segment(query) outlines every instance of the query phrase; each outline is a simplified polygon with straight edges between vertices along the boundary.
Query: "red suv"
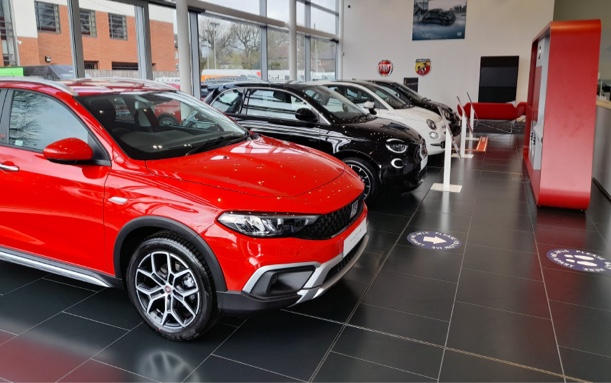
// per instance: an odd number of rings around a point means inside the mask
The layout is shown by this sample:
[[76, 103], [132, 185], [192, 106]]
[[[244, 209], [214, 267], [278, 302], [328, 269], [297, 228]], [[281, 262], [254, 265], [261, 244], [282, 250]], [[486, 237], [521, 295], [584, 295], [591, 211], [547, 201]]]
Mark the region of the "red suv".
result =
[[[253, 134], [207, 105], [162, 83], [119, 79], [85, 79], [59, 83], [42, 80], [0, 79], [0, 191], [0, 259], [25, 265], [107, 287], [124, 287], [145, 322], [162, 335], [173, 340], [188, 340], [205, 333], [223, 313], [240, 314], [289, 306], [318, 297], [339, 280], [360, 257], [367, 242], [367, 209], [363, 201], [363, 185], [359, 177], [344, 163], [316, 150]], [[171, 110], [178, 124], [160, 123], [157, 112]]]

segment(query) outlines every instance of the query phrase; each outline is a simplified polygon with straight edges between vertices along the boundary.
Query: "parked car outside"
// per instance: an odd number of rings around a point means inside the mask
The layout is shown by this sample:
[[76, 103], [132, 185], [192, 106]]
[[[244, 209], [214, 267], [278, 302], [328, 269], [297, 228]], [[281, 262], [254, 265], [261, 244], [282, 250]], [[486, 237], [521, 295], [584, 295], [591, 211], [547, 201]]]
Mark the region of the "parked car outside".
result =
[[417, 131], [426, 140], [427, 150], [429, 155], [436, 155], [442, 153], [445, 146], [445, 137], [446, 133], [442, 128], [442, 121], [439, 115], [430, 111], [405, 102], [389, 93], [378, 86], [369, 82], [352, 80], [343, 80], [341, 81], [316, 81], [319, 83], [341, 94], [357, 105], [367, 110], [371, 111], [375, 110], [378, 116], [396, 121], [406, 125]]
[[422, 23], [438, 23], [445, 26], [453, 24], [455, 22], [456, 18], [455, 14], [451, 11], [448, 11], [436, 8], [437, 9], [431, 9], [426, 12], [423, 16], [421, 20]]
[[[336, 283], [357, 262], [367, 243], [367, 209], [363, 197], [364, 185], [350, 167], [331, 156], [315, 150], [251, 133], [213, 108], [164, 84], [135, 80], [75, 80], [63, 83], [17, 79], [0, 79], [0, 98], [4, 106], [0, 118], [0, 229], [0, 259], [107, 287], [126, 287], [129, 297], [146, 324], [163, 336], [175, 340], [193, 340], [215, 324], [221, 314], [244, 314], [294, 305], [318, 297]], [[154, 109], [165, 102], [178, 106], [179, 125], [158, 125]]]
[[206, 98], [206, 102], [238, 121], [244, 126], [254, 132], [311, 147], [332, 155], [348, 164], [361, 178], [365, 185], [366, 200], [372, 200], [381, 189], [393, 189], [402, 192], [411, 191], [421, 184], [426, 174], [427, 152], [425, 142], [417, 132], [402, 124], [368, 114], [342, 96], [316, 83], [291, 82], [287, 83], [231, 83], [219, 87]]
[[435, 113], [440, 114], [439, 110], [440, 107], [445, 118], [449, 123], [453, 136], [457, 136], [461, 134], [461, 118], [448, 105], [434, 101], [421, 95], [407, 86], [403, 84], [389, 80], [366, 80], [381, 87], [386, 91], [399, 98], [405, 102], [413, 104], [416, 106], [427, 109]]

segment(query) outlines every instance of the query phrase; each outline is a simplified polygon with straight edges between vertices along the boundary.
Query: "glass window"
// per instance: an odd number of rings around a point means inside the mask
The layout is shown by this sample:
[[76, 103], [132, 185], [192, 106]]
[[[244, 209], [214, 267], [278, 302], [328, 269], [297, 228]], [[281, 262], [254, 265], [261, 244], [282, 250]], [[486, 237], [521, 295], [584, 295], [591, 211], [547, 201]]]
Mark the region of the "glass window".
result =
[[362, 117], [367, 115], [363, 111], [340, 94], [329, 89], [323, 86], [311, 86], [303, 91], [309, 96], [312, 97], [314, 103], [318, 104], [336, 117], [342, 120], [349, 120]]
[[258, 89], [251, 92], [249, 96], [245, 107], [243, 113], [252, 116], [259, 116], [278, 119], [289, 120], [297, 120], [295, 113], [297, 109], [309, 106], [304, 101], [286, 92], [272, 89]]
[[[289, 2], [285, 0], [267, 0], [267, 17], [285, 22], [289, 22]], [[297, 2], [297, 25], [305, 26], [305, 5], [301, 2]]]
[[259, 0], [206, 0], [206, 2], [237, 10], [258, 15], [260, 14], [260, 9]]
[[311, 0], [312, 4], [315, 4], [326, 8], [335, 11], [337, 11], [337, 0]]
[[38, 31], [60, 32], [60, 26], [58, 5], [36, 1], [35, 4], [36, 22]]
[[[285, 81], [290, 79], [289, 62], [288, 54], [289, 50], [289, 36], [288, 32], [280, 31], [272, 29], [268, 29], [268, 80], [273, 81]], [[297, 35], [297, 80], [305, 80], [305, 75], [304, 71], [305, 65], [305, 37], [302, 35]]]
[[215, 99], [211, 105], [220, 111], [224, 113], [239, 113], [243, 103], [243, 89], [232, 89], [223, 93]]
[[87, 10], [81, 9], [80, 12], [80, 17], [81, 31], [82, 35], [88, 36], [95, 37], [97, 36], [96, 25], [95, 11], [91, 10]]
[[127, 33], [126, 18], [124, 15], [120, 15], [109, 13], [109, 28], [110, 38], [114, 39], [118, 39], [127, 40]]
[[67, 108], [48, 96], [33, 92], [23, 91], [14, 91], [14, 96], [12, 101], [9, 126], [9, 145], [42, 151], [49, 144], [62, 139], [74, 137], [88, 142], [89, 136], [88, 131], [76, 117]]
[[[149, 4], [149, 8], [151, 41], [151, 55], [153, 66], [153, 78], [159, 81], [165, 81], [179, 88], [179, 74], [177, 69], [179, 64], [179, 59], [177, 46], [176, 23], [176, 9]], [[198, 67], [193, 69], [198, 72]]]
[[259, 80], [261, 75], [261, 28], [256, 25], [226, 20], [200, 15], [199, 20], [199, 28], [201, 52], [200, 62], [202, 81], [213, 81], [220, 82], [235, 81], [239, 79]]
[[337, 17], [335, 14], [312, 7], [311, 10], [311, 14], [312, 28], [321, 31], [333, 34], [337, 34]]
[[311, 46], [311, 74], [310, 78], [313, 80], [335, 80], [336, 60], [336, 55], [337, 45], [335, 42], [311, 38], [310, 42]]

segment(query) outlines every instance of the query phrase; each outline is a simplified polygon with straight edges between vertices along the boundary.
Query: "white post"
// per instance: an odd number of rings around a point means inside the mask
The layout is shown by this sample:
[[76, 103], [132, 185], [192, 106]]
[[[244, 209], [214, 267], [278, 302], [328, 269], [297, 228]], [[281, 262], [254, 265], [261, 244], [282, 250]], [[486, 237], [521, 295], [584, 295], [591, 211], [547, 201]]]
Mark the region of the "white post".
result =
[[176, 0], [177, 36], [178, 44], [179, 66], [180, 90], [191, 95], [193, 91], [192, 83], [191, 64], [191, 60], [189, 38], [189, 26], [187, 0]]
[[467, 122], [465, 114], [463, 109], [461, 116], [461, 128], [460, 149], [460, 156], [461, 158], [465, 158], [466, 135], [466, 128]]
[[474, 105], [471, 101], [470, 116], [470, 124], [471, 128], [469, 134], [470, 134], [469, 138], [472, 140], [474, 137], [473, 138], [474, 122], [474, 116], [475, 112], [474, 109]]
[[290, 80], [297, 80], [297, 34], [296, 30], [297, 26], [297, 0], [289, 0], [289, 21], [288, 25], [289, 29], [289, 50], [288, 54], [289, 58], [289, 68]]
[[451, 158], [452, 158], [452, 133], [444, 124], [444, 128], [446, 128], [446, 134], [444, 160], [444, 166], [443, 187], [443, 191], [450, 191]]

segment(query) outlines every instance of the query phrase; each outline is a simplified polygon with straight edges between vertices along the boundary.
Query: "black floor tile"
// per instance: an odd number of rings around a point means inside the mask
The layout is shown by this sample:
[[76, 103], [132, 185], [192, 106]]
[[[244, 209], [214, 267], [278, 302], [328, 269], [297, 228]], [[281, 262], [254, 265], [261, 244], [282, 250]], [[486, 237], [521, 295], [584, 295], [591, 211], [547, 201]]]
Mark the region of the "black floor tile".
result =
[[483, 198], [491, 200], [496, 200], [500, 203], [504, 203], [525, 202], [527, 201], [527, 196], [524, 191], [523, 187], [517, 185], [508, 189], [502, 189], [491, 187], [484, 186], [480, 185], [475, 195], [475, 199]]
[[82, 289], [93, 291], [100, 291], [106, 288], [105, 287], [73, 279], [65, 277], [55, 274], [47, 274], [43, 279], [53, 281], [60, 283], [71, 286], [78, 287]]
[[227, 340], [214, 354], [293, 378], [303, 380], [309, 380], [340, 330], [341, 326], [337, 324], [292, 313], [283, 311], [252, 317]]
[[398, 245], [392, 250], [388, 259], [382, 269], [399, 273], [411, 275], [432, 278], [452, 282], [457, 282], [460, 270], [462, 258], [461, 254], [442, 251], [437, 251], [421, 248]]
[[14, 382], [57, 381], [69, 373], [125, 334], [125, 331], [88, 320], [64, 314], [60, 314], [48, 320], [36, 327], [0, 346], [0, 376]]
[[345, 274], [344, 279], [366, 284], [369, 284], [386, 258], [388, 254], [376, 253], [371, 253], [365, 252], [351, 269]]
[[506, 276], [479, 271], [463, 269], [461, 273], [457, 296], [457, 301], [503, 310], [515, 313], [534, 316], [542, 318], [550, 318], [543, 282], [526, 279]]
[[533, 232], [504, 229], [486, 226], [472, 225], [471, 228], [468, 239], [468, 244], [501, 248], [502, 249], [512, 250], [525, 252], [536, 253], [536, 246]]
[[583, 272], [579, 272], [570, 270], [566, 271], [544, 268], [543, 272], [548, 295], [550, 300], [606, 310], [611, 310], [611, 299], [609, 299], [611, 291], [611, 278], [601, 276], [597, 274]]
[[443, 346], [445, 342], [449, 325], [449, 321], [443, 321], [405, 313], [368, 304], [361, 304], [352, 317], [350, 321], [351, 325], [357, 326], [399, 336], [436, 344]]
[[356, 307], [362, 295], [367, 290], [367, 284], [346, 280], [340, 280], [336, 285], [322, 295], [313, 300], [288, 308], [287, 311], [295, 312], [340, 322], [345, 322]]
[[422, 382], [435, 381], [435, 379], [425, 377], [379, 364], [357, 359], [344, 355], [333, 352], [331, 352], [316, 376], [313, 381], [316, 382]]
[[[441, 192], [439, 191], [431, 191], [422, 202], [422, 203], [417, 209], [422, 211], [431, 212], [470, 216], [475, 208], [476, 206], [475, 200], [469, 201], [465, 201], [457, 197], [455, 198], [447, 195], [454, 193]], [[437, 194], [443, 197], [430, 197], [431, 194]]]
[[584, 352], [592, 353], [611, 358], [611, 333], [608, 326], [611, 322], [611, 311], [598, 309], [552, 301], [550, 304], [559, 345], [565, 347]]
[[131, 303], [125, 291], [117, 289], [105, 289], [80, 302], [68, 309], [66, 312], [79, 316], [125, 329], [129, 330], [141, 323], [141, 319], [135, 308]]
[[[561, 373], [560, 363], [553, 331], [551, 320], [528, 316], [457, 302], [454, 308], [449, 334], [448, 347], [481, 355], [541, 369], [555, 373]], [[512, 329], [507, 332], [503, 329]]]
[[[404, 193], [400, 195], [393, 194], [389, 195], [380, 194], [372, 201], [368, 203], [369, 210], [373, 212], [396, 215], [411, 216], [420, 204], [421, 198], [411, 193]], [[423, 185], [421, 185], [417, 190], [421, 189]]]
[[421, 277], [411, 276], [393, 272], [382, 270], [363, 299], [364, 303], [386, 308], [402, 312], [445, 321], [449, 320], [456, 289], [456, 284], [444, 281]]
[[8, 331], [15, 334], [19, 334], [31, 328], [52, 316], [57, 314], [93, 294], [94, 292], [46, 280], [38, 280], [18, 290], [0, 297], [0, 330]]
[[380, 254], [387, 254], [388, 252], [393, 246], [399, 235], [395, 233], [381, 232], [377, 232], [369, 231], [369, 241], [365, 249], [366, 252]]
[[[526, 231], [533, 231], [533, 227], [530, 216], [527, 214], [516, 214], [509, 212], [510, 208], [497, 209], [483, 206], [474, 211], [472, 220], [472, 224], [480, 226], [487, 226], [504, 229]], [[528, 211], [526, 204], [523, 204], [525, 210]]]
[[460, 215], [441, 213], [435, 213], [424, 211], [417, 211], [409, 222], [409, 226], [416, 227], [426, 230], [445, 231], [457, 231], [468, 232], [471, 219], [471, 217], [466, 215]]
[[596, 225], [589, 219], [585, 213], [570, 210], [547, 208], [542, 207], [537, 209], [534, 219], [537, 226], [549, 226], [566, 229], [574, 230], [597, 231]]
[[546, 244], [552, 244], [557, 246], [557, 248], [564, 248], [584, 250], [588, 250], [594, 252], [605, 252], [611, 249], [611, 245], [607, 245], [598, 231], [591, 231], [577, 230], [570, 228], [563, 228], [548, 226], [535, 225], [535, 234], [537, 243]]
[[566, 375], [574, 379], [580, 379], [595, 382], [607, 382], [611, 381], [611, 358], [599, 355], [579, 351], [563, 347], [560, 347], [560, 353], [563, 361], [563, 365]]
[[538, 258], [536, 254], [529, 253], [478, 245], [467, 244], [462, 267], [468, 269], [477, 270], [502, 275], [535, 280], [542, 280], [541, 270]]
[[188, 377], [184, 382], [278, 382], [299, 382], [296, 380], [261, 369], [253, 367], [240, 363], [222, 358], [212, 355]]
[[442, 356], [442, 348], [428, 345], [364, 330], [346, 327], [335, 345], [332, 351], [345, 355], [420, 375], [432, 379], [436, 379], [438, 375]]
[[201, 364], [217, 347], [231, 335], [235, 328], [221, 324], [218, 324], [197, 340], [188, 342], [177, 342], [168, 340], [158, 335], [143, 323], [118, 341], [98, 354], [93, 359], [108, 365], [161, 382], [180, 382], [189, 376], [195, 368]]
[[0, 261], [0, 295], [6, 294], [16, 289], [20, 288], [41, 278], [48, 273], [41, 271], [31, 268], [29, 268], [6, 262]]
[[446, 351], [444, 357], [439, 381], [442, 382], [563, 382], [563, 378], [559, 375], [546, 374], [541, 372], [516, 365], [501, 363], [493, 360], [451, 351]]
[[154, 381], [145, 377], [117, 368], [92, 360], [88, 360], [88, 361], [59, 381], [62, 382], [154, 382]]
[[403, 229], [407, 224], [409, 220], [409, 217], [402, 215], [396, 215], [380, 213], [374, 211], [370, 211], [368, 215], [368, 230], [379, 231], [394, 233], [401, 233]]

